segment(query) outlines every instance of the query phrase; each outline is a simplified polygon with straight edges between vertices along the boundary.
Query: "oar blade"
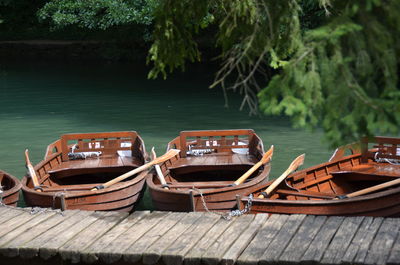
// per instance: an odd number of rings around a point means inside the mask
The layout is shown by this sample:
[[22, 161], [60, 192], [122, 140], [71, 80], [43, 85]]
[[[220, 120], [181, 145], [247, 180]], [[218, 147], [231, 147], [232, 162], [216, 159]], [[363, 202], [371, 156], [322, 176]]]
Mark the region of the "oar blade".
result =
[[[266, 193], [266, 195], [271, 196], [275, 190], [286, 178], [291, 173], [304, 163], [305, 154], [302, 154], [293, 160], [286, 171], [280, 176], [266, 189], [265, 189], [264, 193]], [[258, 198], [262, 198], [266, 197], [262, 194], [258, 196], [260, 197]]]
[[272, 159], [274, 148], [274, 147], [275, 146], [271, 145], [270, 149], [264, 154], [261, 160], [262, 164], [264, 164], [268, 162], [268, 161]]
[[180, 150], [178, 149], [170, 149], [168, 152], [161, 156], [157, 158], [156, 157], [153, 161], [149, 162], [154, 165], [154, 164], [158, 164], [168, 160], [174, 157], [179, 154]]
[[296, 170], [299, 166], [303, 165], [305, 158], [305, 154], [301, 154], [303, 155], [299, 155], [295, 160], [293, 160], [289, 167], [290, 171], [292, 171]]

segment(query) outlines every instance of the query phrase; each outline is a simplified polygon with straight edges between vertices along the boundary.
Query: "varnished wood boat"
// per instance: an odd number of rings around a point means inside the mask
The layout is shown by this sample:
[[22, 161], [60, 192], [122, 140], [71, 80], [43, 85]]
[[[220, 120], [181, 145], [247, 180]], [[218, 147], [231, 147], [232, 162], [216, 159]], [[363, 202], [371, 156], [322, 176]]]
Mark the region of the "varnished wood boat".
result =
[[156, 173], [148, 177], [147, 184], [155, 209], [167, 211], [203, 211], [207, 209], [211, 211], [227, 211], [236, 205], [236, 196], [248, 193], [248, 189], [259, 187], [268, 181], [268, 176], [270, 169], [269, 163], [263, 166], [249, 177], [245, 183], [233, 186], [234, 181], [260, 160], [264, 153], [263, 143], [253, 130], [216, 130], [212, 131], [184, 131], [169, 143], [167, 149], [181, 149], [180, 155], [159, 165], [168, 187], [164, 187]]
[[41, 189], [35, 188], [31, 177], [25, 176], [22, 181], [22, 187], [25, 200], [28, 206], [52, 207], [66, 209], [131, 211], [143, 194], [146, 171], [104, 189], [90, 190], [95, 187], [144, 164], [146, 155], [144, 143], [140, 136], [135, 132], [110, 132], [102, 133], [67, 134], [48, 146], [44, 159], [34, 167]]
[[14, 176], [10, 174], [0, 170], [0, 181], [1, 185], [0, 190], [0, 202], [3, 204], [11, 206], [17, 206], [17, 204], [19, 197], [19, 192], [21, 189], [21, 182]]
[[[252, 202], [251, 213], [303, 214], [324, 215], [357, 216], [400, 216], [400, 185], [395, 180], [400, 177], [400, 167], [398, 163], [400, 158], [400, 138], [377, 137], [369, 139], [365, 137], [361, 142], [361, 150], [355, 145], [350, 145], [339, 148], [329, 162], [315, 166], [293, 173], [267, 198], [258, 198], [262, 191], [272, 184], [273, 180], [260, 189], [254, 190], [254, 198]], [[249, 197], [241, 197], [239, 209], [245, 206]], [[346, 149], [350, 149], [350, 155], [344, 155]], [[378, 189], [379, 185], [388, 187]]]

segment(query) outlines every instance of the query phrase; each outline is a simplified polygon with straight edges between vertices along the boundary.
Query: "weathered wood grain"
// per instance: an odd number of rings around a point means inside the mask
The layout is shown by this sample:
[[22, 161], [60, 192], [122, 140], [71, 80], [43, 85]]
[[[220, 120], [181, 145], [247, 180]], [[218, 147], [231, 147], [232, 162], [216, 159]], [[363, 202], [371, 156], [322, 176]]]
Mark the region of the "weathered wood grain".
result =
[[301, 258], [310, 245], [314, 238], [325, 222], [327, 218], [326, 216], [313, 216], [309, 215], [311, 216], [306, 216], [303, 222], [296, 233], [293, 238], [285, 249], [279, 259], [285, 263], [297, 263]]
[[21, 210], [18, 210], [10, 208], [12, 207], [0, 206], [0, 211], [1, 209], [0, 216], [0, 225], [1, 225], [5, 222], [15, 217], [16, 216], [20, 215], [25, 211]]
[[332, 216], [334, 217], [329, 217], [325, 224], [321, 228], [317, 234], [307, 250], [301, 259], [302, 263], [308, 263], [319, 262], [323, 255], [331, 240], [340, 226], [344, 219], [343, 217]]
[[222, 234], [208, 249], [202, 256], [202, 262], [209, 265], [214, 265], [219, 263], [221, 259], [229, 248], [236, 240], [247, 228], [254, 219], [254, 215], [244, 215], [237, 218], [233, 224], [227, 229]]
[[164, 250], [170, 246], [180, 235], [188, 229], [192, 227], [195, 222], [205, 213], [197, 212], [193, 212], [189, 213], [186, 213], [184, 217], [176, 224], [164, 234], [161, 238], [157, 240], [148, 248], [144, 251], [143, 256], [143, 264], [156, 264], [159, 260]]
[[48, 259], [58, 254], [58, 249], [68, 242], [70, 240], [76, 236], [82, 231], [93, 223], [99, 218], [103, 216], [107, 216], [108, 212], [94, 212], [82, 219], [78, 222], [68, 228], [61, 231], [55, 237], [50, 240], [48, 237], [45, 242], [41, 242], [39, 252], [40, 257], [44, 259]]
[[129, 254], [129, 249], [131, 245], [135, 243], [143, 236], [149, 231], [153, 231], [153, 227], [157, 228], [162, 227], [168, 222], [170, 213], [166, 212], [153, 212], [152, 214], [141, 219], [135, 223], [135, 225], [130, 228], [125, 232], [118, 237], [118, 238], [108, 245], [107, 249], [103, 252], [98, 254], [100, 261], [107, 263], [112, 263], [116, 262], [120, 260], [123, 254]]
[[271, 264], [275, 263], [279, 261], [279, 257], [282, 253], [285, 248], [289, 243], [303, 221], [306, 215], [299, 215], [290, 215], [287, 220], [282, 227], [279, 232], [268, 246], [267, 248], [260, 258], [258, 264]]
[[91, 212], [85, 211], [78, 211], [76, 214], [68, 218], [64, 219], [64, 221], [58, 225], [50, 229], [27, 242], [19, 249], [19, 255], [25, 259], [32, 258], [38, 255], [40, 247], [46, 242], [53, 240], [57, 240], [59, 236], [66, 230], [68, 230], [77, 223], [82, 221], [83, 219], [91, 214]]
[[185, 256], [196, 244], [214, 225], [221, 217], [217, 215], [204, 214], [190, 227], [171, 245], [166, 249], [162, 253], [163, 258], [163, 262], [167, 265], [178, 265], [182, 264]]
[[396, 241], [394, 243], [390, 252], [389, 259], [388, 257], [387, 264], [390, 265], [398, 265], [400, 262], [400, 233], [397, 237]]
[[220, 218], [217, 222], [197, 243], [186, 255], [184, 260], [184, 264], [187, 265], [197, 265], [201, 263], [201, 258], [202, 256], [207, 250], [227, 228], [234, 224], [234, 220], [230, 221]]
[[22, 260], [27, 264], [56, 262], [65, 263], [88, 262], [109, 263], [118, 262], [123, 257], [122, 263], [130, 263], [176, 265], [220, 264], [225, 265], [261, 265], [266, 263], [285, 264], [311, 263], [316, 264], [400, 264], [400, 219], [373, 217], [336, 217], [293, 215], [272, 215], [269, 219], [265, 214], [241, 216], [229, 222], [216, 215], [204, 213], [137, 212], [127, 217], [124, 213], [106, 212], [67, 211], [62, 216], [59, 212], [43, 210], [31, 215], [30, 209], [13, 209], [0, 207], [0, 218], [6, 216], [11, 217], [0, 224], [0, 252], [2, 256], [0, 263], [13, 260], [14, 264], [20, 258], [35, 258]]
[[37, 218], [34, 219], [15, 230], [0, 239], [0, 253], [6, 256], [10, 257], [14, 257], [19, 254], [19, 250], [23, 245], [24, 243], [28, 242], [43, 233], [70, 217], [77, 213], [79, 211], [66, 211], [62, 213], [64, 214], [58, 213], [57, 214], [51, 213], [44, 213], [39, 215], [43, 221], [41, 221]]
[[0, 237], [2, 237], [5, 235], [6, 235], [20, 226], [23, 225], [36, 217], [38, 216], [36, 215], [31, 214], [29, 211], [22, 210], [22, 214], [17, 215], [6, 221], [2, 224], [1, 223]]
[[87, 263], [92, 263], [98, 260], [97, 253], [107, 252], [109, 244], [117, 240], [119, 236], [120, 236], [124, 233], [134, 225], [141, 219], [150, 214], [150, 211], [138, 211], [140, 212], [135, 212], [114, 227], [104, 235], [89, 246], [85, 249], [81, 251], [81, 260]]
[[378, 231], [370, 247], [366, 258], [363, 264], [385, 264], [387, 260], [391, 250], [394, 242], [399, 234], [400, 224], [400, 218], [386, 218], [383, 222]]
[[223, 265], [233, 265], [236, 261], [237, 259], [243, 251], [248, 245], [254, 237], [258, 231], [261, 226], [265, 223], [268, 218], [268, 214], [257, 214], [254, 219], [249, 226], [239, 237], [230, 247], [228, 250], [224, 255], [220, 263]]
[[321, 261], [322, 264], [336, 264], [340, 263], [346, 252], [347, 248], [355, 235], [358, 229], [364, 218], [365, 217], [349, 217], [344, 220], [327, 248]]
[[[27, 233], [34, 228], [47, 219], [51, 218], [55, 213], [51, 213], [41, 213], [35, 214], [33, 218], [21, 225], [4, 235], [0, 238], [0, 245], [3, 245], [14, 239], [20, 235], [24, 234], [22, 233]], [[5, 248], [3, 253], [1, 254], [6, 254], [11, 256], [12, 257], [13, 252], [9, 251]]]
[[363, 263], [367, 254], [369, 250], [370, 245], [372, 241], [383, 221], [383, 218], [379, 217], [365, 217], [361, 224], [359, 229], [347, 249], [345, 254], [342, 258], [342, 263], [346, 264]]
[[71, 260], [73, 264], [80, 262], [80, 251], [84, 249], [90, 245], [98, 239], [104, 234], [119, 223], [119, 222], [127, 217], [129, 213], [117, 212], [107, 212], [102, 216], [98, 217], [98, 219], [89, 226], [83, 230], [72, 239], [65, 243], [58, 251], [63, 260]]
[[288, 218], [288, 215], [272, 215], [261, 228], [253, 239], [248, 246], [239, 257], [236, 262], [240, 265], [250, 265], [257, 264], [259, 260], [265, 251], [276, 235], [280, 230]]

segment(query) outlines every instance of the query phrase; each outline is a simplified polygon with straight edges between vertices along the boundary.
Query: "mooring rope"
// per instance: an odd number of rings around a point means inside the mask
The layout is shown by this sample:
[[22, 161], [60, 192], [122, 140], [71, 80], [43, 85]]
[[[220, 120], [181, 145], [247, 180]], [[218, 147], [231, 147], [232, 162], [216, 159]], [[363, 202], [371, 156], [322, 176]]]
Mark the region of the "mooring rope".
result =
[[203, 194], [200, 189], [196, 188], [193, 185], [192, 190], [193, 190], [198, 192], [201, 198], [203, 207], [207, 212], [212, 214], [216, 214], [220, 216], [224, 219], [226, 220], [230, 220], [233, 218], [231, 217], [240, 216], [250, 211], [252, 205], [253, 195], [251, 194], [249, 195], [247, 203], [242, 211], [238, 209], [236, 210], [231, 210], [231, 211], [227, 213], [215, 211], [212, 211], [208, 208], [205, 200]]
[[376, 152], [374, 158], [376, 162], [381, 163], [386, 162], [392, 165], [400, 165], [400, 160], [398, 159], [381, 158], [378, 157], [378, 152]]

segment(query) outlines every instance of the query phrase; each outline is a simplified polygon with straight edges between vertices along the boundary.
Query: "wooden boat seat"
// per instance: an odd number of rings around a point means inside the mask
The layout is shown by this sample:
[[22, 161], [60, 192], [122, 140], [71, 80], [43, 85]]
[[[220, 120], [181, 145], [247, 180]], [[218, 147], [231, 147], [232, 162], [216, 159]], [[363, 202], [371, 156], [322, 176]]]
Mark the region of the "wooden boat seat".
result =
[[175, 169], [185, 167], [205, 166], [207, 165], [211, 166], [238, 165], [247, 165], [252, 166], [259, 161], [252, 155], [235, 154], [228, 152], [223, 153], [219, 153], [209, 154], [201, 156], [188, 156], [180, 159], [172, 163], [173, 164], [167, 167], [170, 169]]
[[334, 175], [349, 174], [359, 175], [372, 176], [381, 177], [398, 178], [400, 175], [400, 165], [392, 165], [376, 163], [372, 164], [373, 163], [369, 164], [361, 164], [357, 166], [354, 166], [351, 170], [345, 171], [341, 171], [333, 172], [330, 174]]
[[90, 171], [90, 169], [94, 169], [99, 170], [107, 168], [131, 167], [140, 167], [143, 163], [136, 157], [130, 157], [112, 156], [110, 157], [92, 158], [81, 160], [71, 160], [63, 162], [54, 167], [50, 170], [48, 170], [48, 174], [53, 174], [59, 172], [67, 170], [78, 170], [82, 169], [85, 170]]

